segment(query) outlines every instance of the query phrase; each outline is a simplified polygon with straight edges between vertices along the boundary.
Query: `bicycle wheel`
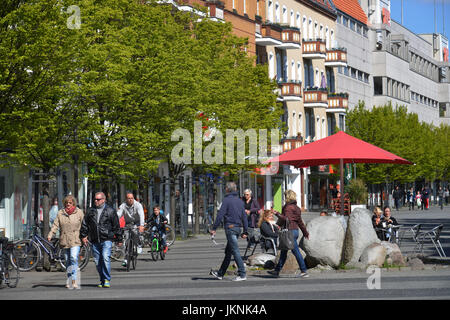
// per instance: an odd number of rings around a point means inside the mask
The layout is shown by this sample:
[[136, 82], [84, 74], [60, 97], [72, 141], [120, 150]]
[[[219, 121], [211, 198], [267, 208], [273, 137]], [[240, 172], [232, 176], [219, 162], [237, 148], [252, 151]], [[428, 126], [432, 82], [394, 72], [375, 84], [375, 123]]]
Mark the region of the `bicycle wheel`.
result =
[[6, 255], [4, 255], [3, 258], [5, 270], [4, 275], [7, 286], [11, 288], [15, 288], [17, 285], [19, 281], [20, 275], [18, 268], [13, 265]]
[[[89, 261], [90, 257], [90, 246], [89, 244], [85, 245], [83, 244], [80, 249], [80, 252], [78, 258], [78, 267], [80, 271], [84, 269], [87, 265]], [[58, 260], [61, 266], [65, 271], [66, 269], [67, 263], [65, 257], [63, 250], [64, 249], [58, 247], [56, 260]]]
[[[123, 261], [125, 254], [125, 245], [123, 245], [119, 247], [117, 244], [118, 243], [113, 243], [112, 249], [111, 252], [111, 258], [115, 261]], [[89, 251], [90, 253], [90, 248]]]
[[166, 244], [169, 248], [175, 241], [175, 232], [173, 228], [169, 225], [167, 225], [165, 226], [166, 240]]
[[131, 237], [127, 240], [125, 250], [125, 258], [127, 262], [126, 269], [128, 273], [130, 271], [130, 267], [132, 263], [133, 255], [133, 242], [131, 238]]
[[159, 242], [157, 238], [154, 238], [151, 244], [151, 251], [152, 259], [155, 261], [159, 260], [158, 259]]
[[21, 271], [25, 272], [34, 269], [37, 265], [41, 258], [41, 252], [40, 247], [36, 243], [29, 240], [22, 240], [16, 243], [15, 243], [13, 248], [13, 252], [10, 256], [10, 261], [14, 267]]
[[165, 255], [164, 248], [160, 248], [160, 254], [161, 260], [164, 260], [165, 259]]
[[131, 261], [132, 265], [132, 269], [134, 270], [136, 269], [138, 253], [138, 248], [137, 244], [133, 242], [132, 259]]

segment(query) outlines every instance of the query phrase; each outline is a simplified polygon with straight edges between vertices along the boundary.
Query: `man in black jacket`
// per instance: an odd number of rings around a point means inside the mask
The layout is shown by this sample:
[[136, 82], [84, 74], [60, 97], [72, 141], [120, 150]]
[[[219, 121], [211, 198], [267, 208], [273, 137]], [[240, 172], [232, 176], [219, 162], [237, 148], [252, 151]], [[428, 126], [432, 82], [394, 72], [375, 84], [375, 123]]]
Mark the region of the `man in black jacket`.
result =
[[122, 231], [119, 224], [119, 219], [116, 211], [105, 203], [106, 198], [104, 192], [97, 192], [94, 199], [95, 203], [94, 207], [89, 208], [83, 220], [80, 232], [80, 236], [85, 244], [89, 240], [92, 244], [94, 258], [98, 273], [99, 273], [101, 282], [98, 287], [109, 288], [111, 278], [110, 269], [111, 271], [110, 261], [112, 245], [112, 241], [117, 241], [121, 246], [122, 238]]
[[242, 257], [239, 252], [238, 239], [241, 231], [241, 227], [243, 227], [243, 231], [242, 238], [247, 238], [248, 221], [245, 213], [243, 201], [238, 197], [236, 184], [233, 182], [227, 182], [226, 189], [227, 194], [223, 201], [215, 222], [210, 232], [212, 236], [214, 236], [219, 225], [223, 219], [225, 231], [227, 239], [227, 245], [225, 251], [225, 256], [221, 266], [218, 271], [211, 270], [210, 274], [220, 280], [223, 278], [231, 261], [231, 256], [234, 256], [235, 261], [238, 266], [238, 276], [232, 280], [237, 281], [242, 281], [246, 280], [246, 272]]

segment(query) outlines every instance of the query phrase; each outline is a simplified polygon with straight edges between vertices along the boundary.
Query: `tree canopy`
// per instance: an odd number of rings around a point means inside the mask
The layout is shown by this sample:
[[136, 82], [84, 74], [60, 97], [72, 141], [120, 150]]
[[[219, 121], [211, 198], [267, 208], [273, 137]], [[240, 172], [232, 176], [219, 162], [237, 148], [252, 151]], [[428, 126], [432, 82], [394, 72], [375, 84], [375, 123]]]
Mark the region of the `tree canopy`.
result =
[[209, 119], [209, 124], [221, 131], [238, 128], [269, 129], [279, 127], [281, 108], [276, 102], [275, 83], [268, 79], [266, 68], [256, 65], [245, 49], [247, 40], [233, 36], [230, 23], [218, 23], [191, 13], [176, 10], [170, 5], [163, 5], [153, 1], [148, 2], [123, 0], [88, 0], [70, 1], [38, 0], [31, 2], [7, 0], [1, 10], [0, 30], [0, 102], [1, 108], [0, 129], [2, 165], [17, 165], [48, 169], [76, 160], [89, 164], [91, 178], [125, 177], [135, 179], [155, 170], [160, 162], [169, 159], [171, 150], [176, 144], [171, 138], [172, 131], [182, 127], [194, 134], [194, 122], [202, 111]]
[[411, 182], [420, 179], [431, 181], [438, 179], [448, 179], [450, 163], [450, 153], [449, 126], [443, 125], [438, 127], [419, 121], [417, 114], [408, 113], [406, 107], [400, 106], [395, 108], [390, 104], [384, 106], [374, 107], [370, 110], [364, 107], [364, 103], [360, 103], [356, 108], [348, 112], [346, 119], [348, 133], [363, 140], [395, 154], [416, 164], [412, 166], [381, 164], [357, 164], [358, 177], [369, 183], [381, 183], [386, 181]]

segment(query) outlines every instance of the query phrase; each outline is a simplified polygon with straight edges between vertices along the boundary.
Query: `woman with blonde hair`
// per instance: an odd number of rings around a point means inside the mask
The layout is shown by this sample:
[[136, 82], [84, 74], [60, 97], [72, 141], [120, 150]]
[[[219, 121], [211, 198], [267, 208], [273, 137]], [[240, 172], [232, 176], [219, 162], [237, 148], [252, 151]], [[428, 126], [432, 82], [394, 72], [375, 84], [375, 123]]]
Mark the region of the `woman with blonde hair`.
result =
[[[296, 193], [292, 190], [285, 190], [285, 204], [282, 210], [282, 214], [277, 214], [278, 219], [277, 224], [281, 226], [285, 224], [287, 219], [289, 223], [287, 227], [289, 231], [293, 233], [294, 239], [294, 248], [291, 250], [294, 255], [301, 270], [300, 277], [305, 278], [310, 276], [307, 273], [307, 268], [298, 246], [299, 228], [300, 228], [305, 238], [309, 239], [309, 234], [302, 220], [301, 215], [301, 209], [297, 205], [297, 198]], [[273, 271], [269, 271], [269, 274], [278, 277], [280, 272], [284, 265], [286, 261], [287, 257], [287, 250], [281, 250], [280, 258], [277, 265]]]
[[[261, 235], [262, 236], [267, 239], [268, 238], [272, 238], [274, 241], [275, 245], [277, 245], [278, 235], [277, 231], [281, 228], [276, 224], [276, 223], [273, 217], [275, 211], [271, 210], [264, 210], [263, 214], [260, 215], [260, 218], [257, 225], [260, 229]], [[264, 244], [264, 245], [266, 249], [271, 247], [271, 245], [270, 240], [266, 240]]]
[[66, 261], [67, 273], [67, 280], [66, 287], [70, 289], [80, 289], [76, 281], [77, 277], [78, 262], [78, 258], [80, 251], [81, 244], [80, 235], [80, 231], [84, 215], [83, 211], [76, 207], [76, 199], [71, 195], [67, 195], [63, 201], [64, 209], [59, 210], [47, 238], [50, 241], [55, 233], [59, 230], [60, 234], [59, 243], [61, 248], [64, 249], [64, 253]]

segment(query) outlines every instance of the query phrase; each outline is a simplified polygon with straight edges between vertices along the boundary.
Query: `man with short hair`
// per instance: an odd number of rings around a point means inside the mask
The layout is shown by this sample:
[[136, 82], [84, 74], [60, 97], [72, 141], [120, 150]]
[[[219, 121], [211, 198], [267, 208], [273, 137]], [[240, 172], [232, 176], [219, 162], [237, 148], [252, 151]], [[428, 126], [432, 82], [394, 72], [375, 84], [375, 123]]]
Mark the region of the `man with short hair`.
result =
[[[118, 210], [117, 214], [119, 219], [123, 216], [125, 221], [125, 229], [132, 229], [133, 240], [138, 244], [138, 253], [142, 253], [142, 246], [141, 241], [138, 234], [137, 234], [134, 229], [136, 225], [139, 229], [139, 233], [144, 233], [144, 227], [145, 219], [143, 207], [139, 202], [134, 199], [134, 194], [131, 192], [126, 192], [126, 201], [121, 204]], [[127, 264], [126, 258], [121, 265], [125, 267]]]
[[246, 280], [246, 272], [244, 263], [239, 250], [238, 242], [238, 238], [241, 233], [241, 227], [243, 227], [242, 239], [247, 237], [248, 222], [244, 207], [243, 201], [238, 197], [236, 184], [233, 182], [228, 182], [226, 185], [226, 194], [223, 201], [215, 222], [210, 232], [212, 236], [214, 236], [219, 225], [223, 219], [227, 242], [224, 259], [219, 270], [211, 270], [209, 273], [219, 280], [223, 279], [223, 278], [231, 261], [231, 256], [234, 256], [234, 259], [238, 267], [238, 276], [232, 280], [235, 281], [242, 281]]
[[111, 272], [111, 267], [110, 263], [111, 259], [111, 255], [112, 241], [117, 241], [121, 246], [122, 238], [122, 231], [119, 224], [119, 219], [114, 209], [105, 203], [106, 198], [104, 192], [96, 192], [94, 200], [94, 207], [89, 208], [83, 220], [80, 232], [80, 236], [84, 244], [87, 244], [88, 238], [92, 245], [94, 259], [100, 278], [100, 283], [97, 287], [110, 288]]

